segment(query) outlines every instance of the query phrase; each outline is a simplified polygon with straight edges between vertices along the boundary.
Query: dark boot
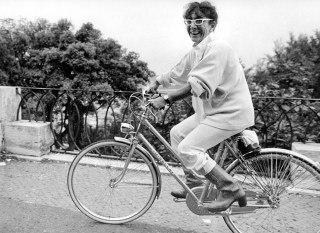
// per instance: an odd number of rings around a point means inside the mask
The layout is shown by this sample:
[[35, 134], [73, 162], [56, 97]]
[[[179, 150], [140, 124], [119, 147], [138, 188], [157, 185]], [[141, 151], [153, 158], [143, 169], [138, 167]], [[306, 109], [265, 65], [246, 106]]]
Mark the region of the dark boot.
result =
[[[184, 170], [186, 180], [186, 184], [190, 189], [196, 187], [203, 185], [203, 182], [194, 176], [192, 172], [189, 170], [183, 167], [183, 172]], [[173, 197], [185, 199], [188, 192], [181, 187], [180, 190], [172, 191], [171, 194]]]
[[240, 184], [238, 184], [236, 180], [219, 166], [217, 164], [209, 173], [204, 176], [212, 183], [215, 184], [219, 192], [218, 196], [216, 200], [210, 203], [206, 203], [204, 206], [211, 212], [223, 211], [227, 209], [236, 201], [238, 201], [239, 206], [242, 207], [246, 206], [247, 202], [245, 193]]

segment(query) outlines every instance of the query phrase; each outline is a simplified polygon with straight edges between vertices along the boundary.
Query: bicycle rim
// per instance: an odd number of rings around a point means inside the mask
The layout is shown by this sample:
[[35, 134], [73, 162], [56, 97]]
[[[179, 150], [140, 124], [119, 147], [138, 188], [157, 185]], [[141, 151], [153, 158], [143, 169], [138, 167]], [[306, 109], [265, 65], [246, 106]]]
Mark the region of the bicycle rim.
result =
[[156, 171], [146, 155], [136, 149], [133, 156], [134, 161], [130, 162], [129, 166], [122, 180], [117, 184], [113, 185], [112, 180], [120, 175], [124, 166], [124, 159], [128, 157], [129, 144], [113, 141], [104, 141], [92, 145], [84, 149], [74, 160], [69, 168], [68, 179], [68, 187], [71, 198], [79, 210], [90, 218], [100, 222], [112, 224], [119, 224], [129, 222], [143, 215], [152, 206], [157, 194], [158, 181]]
[[232, 232], [257, 232], [262, 233], [279, 232], [302, 233], [315, 232], [320, 230], [320, 178], [319, 169], [299, 158], [295, 158], [289, 154], [275, 151], [262, 153], [257, 156], [246, 160], [254, 170], [256, 174], [256, 180], [246, 171], [241, 163], [239, 163], [233, 167], [227, 169], [242, 185], [246, 192], [248, 203], [247, 207], [252, 208], [253, 212], [239, 215], [230, 215], [223, 218]]

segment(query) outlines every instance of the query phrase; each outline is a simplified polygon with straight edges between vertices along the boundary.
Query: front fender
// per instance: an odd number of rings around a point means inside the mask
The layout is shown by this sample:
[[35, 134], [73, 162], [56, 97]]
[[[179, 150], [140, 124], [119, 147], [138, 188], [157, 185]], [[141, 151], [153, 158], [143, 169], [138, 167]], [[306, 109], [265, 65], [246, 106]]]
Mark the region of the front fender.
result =
[[[156, 194], [158, 199], [159, 198], [161, 191], [162, 185], [161, 174], [156, 162], [152, 155], [144, 148], [140, 145], [137, 145], [136, 148], [141, 153], [145, 155], [149, 160], [149, 161], [152, 165], [156, 172], [157, 179], [158, 181], [157, 194]], [[118, 142], [121, 142], [126, 144], [131, 145], [131, 141], [125, 138], [119, 137], [114, 137], [114, 140]]]

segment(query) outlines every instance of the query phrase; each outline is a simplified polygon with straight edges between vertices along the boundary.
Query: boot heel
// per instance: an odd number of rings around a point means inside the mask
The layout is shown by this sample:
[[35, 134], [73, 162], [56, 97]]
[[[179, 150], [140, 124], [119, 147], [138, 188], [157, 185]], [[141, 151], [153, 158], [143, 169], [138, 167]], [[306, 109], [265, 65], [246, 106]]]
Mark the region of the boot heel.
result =
[[247, 201], [245, 196], [243, 197], [242, 197], [238, 199], [238, 203], [240, 207], [245, 207], [247, 205]]

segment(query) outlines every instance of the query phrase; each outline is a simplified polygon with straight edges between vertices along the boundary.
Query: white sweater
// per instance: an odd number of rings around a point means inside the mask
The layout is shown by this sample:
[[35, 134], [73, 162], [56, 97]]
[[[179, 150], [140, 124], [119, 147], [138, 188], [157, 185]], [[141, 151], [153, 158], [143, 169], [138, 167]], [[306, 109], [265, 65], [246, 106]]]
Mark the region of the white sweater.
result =
[[212, 32], [200, 43], [192, 48], [190, 52], [183, 57], [181, 61], [168, 72], [157, 77], [157, 81], [166, 88], [172, 84], [185, 85], [188, 83], [191, 85], [193, 97], [192, 98], [193, 107], [201, 123], [209, 125], [218, 128], [228, 130], [235, 130], [242, 129], [254, 125], [254, 110], [251, 97], [241, 64], [238, 57], [231, 47], [226, 42], [215, 40]]

